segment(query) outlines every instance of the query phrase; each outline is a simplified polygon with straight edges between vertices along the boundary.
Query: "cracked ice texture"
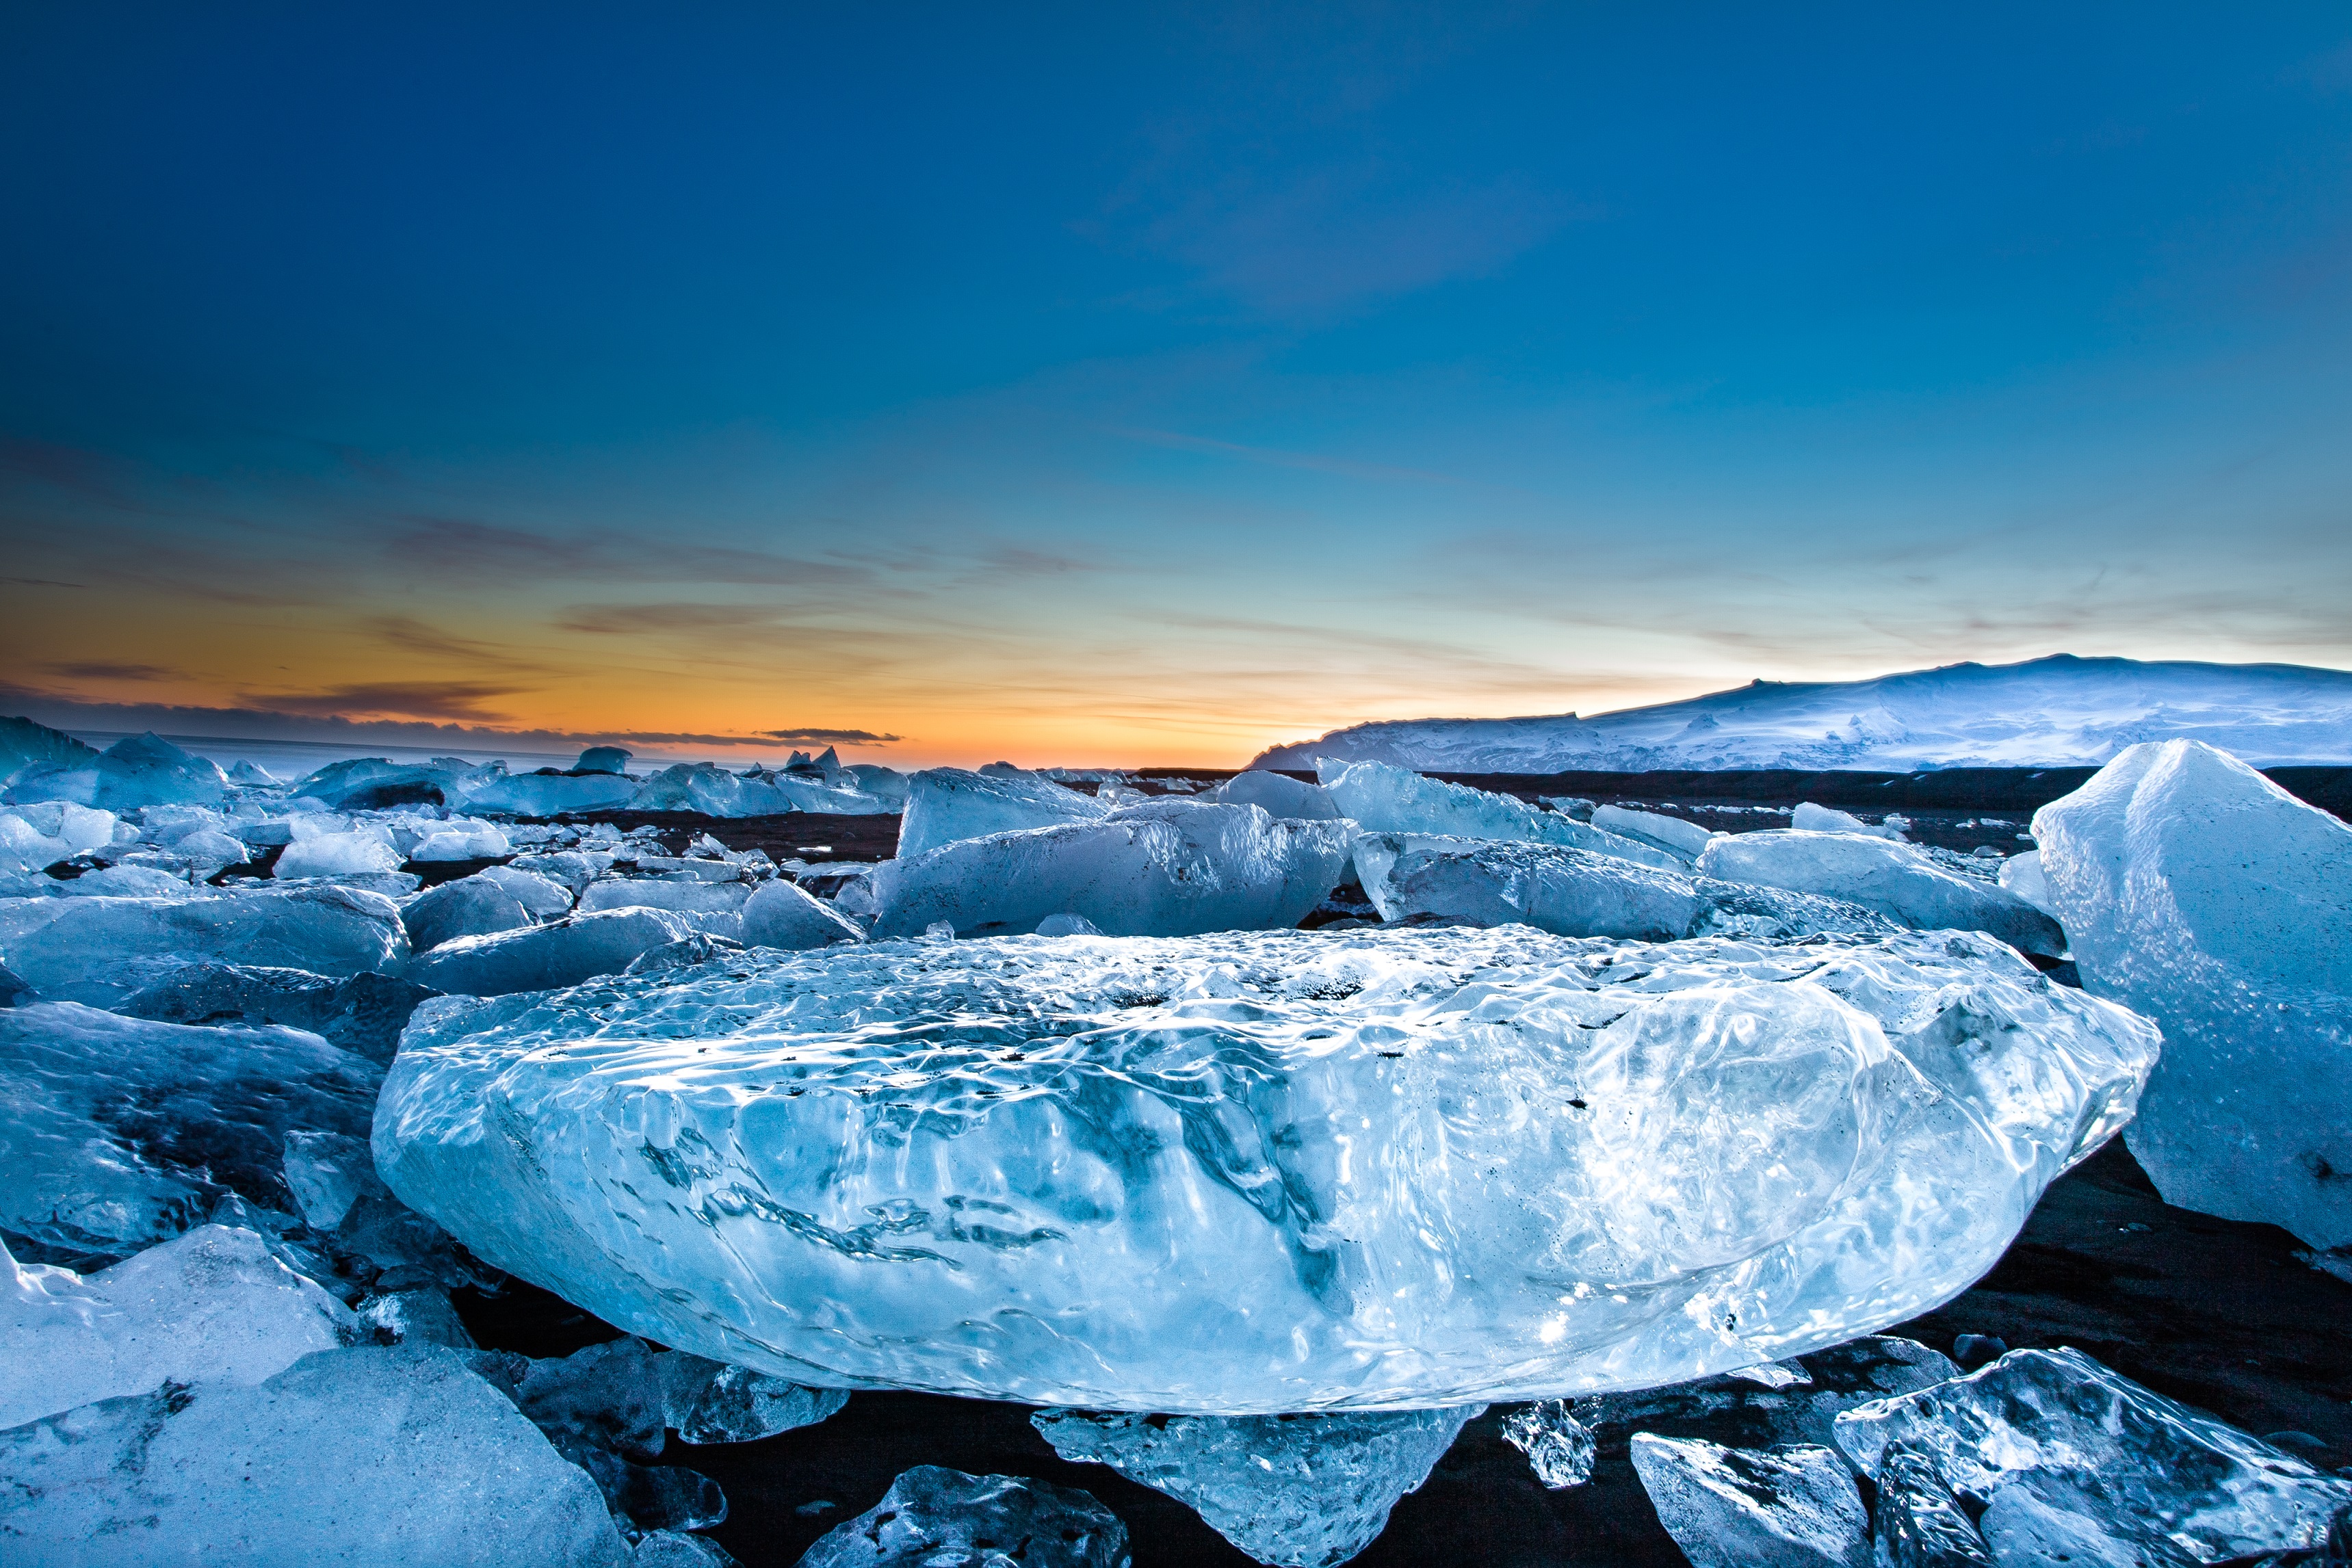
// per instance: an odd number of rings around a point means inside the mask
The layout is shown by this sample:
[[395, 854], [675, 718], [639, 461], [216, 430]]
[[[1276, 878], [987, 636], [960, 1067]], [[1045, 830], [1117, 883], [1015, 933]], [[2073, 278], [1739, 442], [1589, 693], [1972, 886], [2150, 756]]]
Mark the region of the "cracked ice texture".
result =
[[916, 1388], [1055, 1405], [1214, 1415], [1453, 1405], [1667, 1384], [1831, 1345], [1946, 1301], [1991, 1268], [2049, 1181], [2124, 1122], [2158, 1049], [2154, 1030], [2120, 1008], [2048, 984], [2006, 947], [1966, 932], [1776, 947], [1717, 939], [1656, 947], [1509, 929], [885, 943], [604, 982], [562, 994], [427, 1002], [413, 1022], [378, 1106], [373, 1145], [385, 1181], [483, 1256], [646, 1338], [810, 1384]]
[[2047, 900], [2066, 924], [2085, 987], [2146, 1013], [2163, 1027], [2168, 1044], [2129, 1144], [2168, 1202], [2232, 1218], [2276, 1223], [2321, 1249], [2352, 1245], [2352, 827], [2288, 795], [2242, 762], [2199, 742], [2175, 741], [2131, 747], [2074, 794], [2042, 807], [2033, 817]]

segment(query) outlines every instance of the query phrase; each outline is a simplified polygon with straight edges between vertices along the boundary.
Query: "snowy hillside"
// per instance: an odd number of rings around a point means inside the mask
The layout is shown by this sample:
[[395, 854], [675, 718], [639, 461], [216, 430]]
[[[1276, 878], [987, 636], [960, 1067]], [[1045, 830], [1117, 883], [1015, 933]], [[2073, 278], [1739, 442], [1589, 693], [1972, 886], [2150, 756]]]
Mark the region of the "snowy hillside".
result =
[[1421, 720], [1367, 723], [1265, 752], [1252, 766], [1309, 770], [1318, 758], [1384, 761], [1424, 771], [1518, 773], [1772, 768], [1907, 771], [1937, 767], [2099, 765], [2136, 742], [2185, 737], [2207, 742], [2259, 766], [2352, 762], [2352, 672], [2285, 665], [2232, 665], [2056, 656], [2003, 667], [1966, 663], [1851, 683], [1756, 683], [1696, 699], [1587, 718], [1570, 715], [1487, 720]]

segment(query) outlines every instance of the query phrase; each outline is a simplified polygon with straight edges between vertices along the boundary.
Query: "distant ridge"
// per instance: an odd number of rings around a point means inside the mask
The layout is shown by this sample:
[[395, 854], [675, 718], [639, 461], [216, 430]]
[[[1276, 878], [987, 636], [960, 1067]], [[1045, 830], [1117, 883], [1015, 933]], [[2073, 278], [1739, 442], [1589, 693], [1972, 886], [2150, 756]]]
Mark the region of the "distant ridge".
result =
[[2057, 655], [2002, 667], [1966, 663], [1850, 682], [1761, 682], [1698, 698], [1594, 716], [1389, 721], [1360, 724], [1262, 753], [1253, 767], [1311, 770], [1317, 758], [1378, 760], [1428, 772], [1522, 773], [1767, 769], [1911, 771], [1949, 767], [2097, 766], [2137, 742], [2185, 737], [2206, 741], [2258, 766], [2352, 763], [2352, 672], [2290, 665], [2150, 661]]

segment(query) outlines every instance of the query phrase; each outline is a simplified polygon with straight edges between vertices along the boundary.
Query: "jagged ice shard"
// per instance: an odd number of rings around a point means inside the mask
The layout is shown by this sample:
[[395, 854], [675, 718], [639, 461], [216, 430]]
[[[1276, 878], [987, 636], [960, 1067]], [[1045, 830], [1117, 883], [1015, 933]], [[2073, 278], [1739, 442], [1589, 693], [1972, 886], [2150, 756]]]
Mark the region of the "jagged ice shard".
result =
[[2130, 1146], [2168, 1202], [2226, 1216], [2278, 1224], [2320, 1249], [2352, 1246], [2352, 827], [2288, 795], [2242, 762], [2199, 742], [2175, 741], [2131, 747], [2075, 793], [2042, 807], [2033, 818], [2047, 899], [2071, 934], [2084, 985], [2156, 1018], [2168, 1042]]
[[1654, 947], [1510, 929], [887, 943], [619, 977], [558, 994], [430, 1001], [417, 1011], [377, 1108], [373, 1148], [390, 1187], [484, 1257], [648, 1339], [812, 1385], [913, 1388], [1066, 1406], [1215, 1415], [1431, 1407], [1652, 1385], [1801, 1353], [1900, 1321], [1957, 1295], [1994, 1263], [2048, 1182], [2125, 1122], [2158, 1050], [2155, 1030], [2121, 1008], [2049, 984], [2000, 943], [1952, 931], [1780, 947], [1718, 939]]

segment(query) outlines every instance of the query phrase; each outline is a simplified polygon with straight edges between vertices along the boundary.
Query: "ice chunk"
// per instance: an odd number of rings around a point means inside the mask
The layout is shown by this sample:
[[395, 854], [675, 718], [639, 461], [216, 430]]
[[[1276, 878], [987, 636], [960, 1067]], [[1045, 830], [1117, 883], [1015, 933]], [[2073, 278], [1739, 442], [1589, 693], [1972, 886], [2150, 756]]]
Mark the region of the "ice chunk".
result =
[[1832, 897], [1885, 913], [1916, 929], [1983, 931], [2028, 953], [2055, 957], [2066, 952], [2066, 935], [2048, 915], [2011, 894], [1942, 868], [1913, 847], [1858, 835], [1787, 829], [1716, 837], [1697, 861], [1697, 870], [1706, 877]]
[[245, 863], [250, 853], [242, 841], [223, 831], [205, 827], [178, 838], [172, 847], [181, 855], [196, 863], [207, 875], [227, 866]]
[[1105, 1463], [1127, 1478], [1185, 1501], [1223, 1537], [1258, 1562], [1295, 1568], [1325, 1568], [1354, 1558], [1379, 1535], [1398, 1499], [1418, 1489], [1479, 1406], [1464, 1408], [1383, 1413], [1213, 1417], [1047, 1410], [1032, 1415], [1032, 1423], [1064, 1458]]
[[22, 717], [0, 718], [0, 781], [32, 763], [86, 765], [96, 761], [98, 751], [68, 735]]
[[82, 804], [119, 811], [166, 804], [219, 805], [226, 792], [226, 780], [217, 765], [151, 733], [124, 739], [106, 750], [95, 763], [96, 782], [91, 799]]
[[1687, 876], [1563, 845], [1439, 837], [1421, 835], [1368, 834], [1357, 838], [1351, 853], [1364, 892], [1387, 921], [1433, 914], [1491, 926], [1517, 921], [1568, 937], [1608, 936], [1650, 941], [1670, 941], [1690, 933], [1704, 908]]
[[919, 1466], [900, 1474], [874, 1509], [831, 1530], [802, 1557], [799, 1568], [980, 1568], [1017, 1561], [1020, 1568], [1125, 1568], [1129, 1557], [1126, 1528], [1118, 1517], [1084, 1491], [1009, 1475], [975, 1476], [941, 1467]]
[[1592, 826], [1671, 852], [1687, 863], [1696, 859], [1715, 835], [1700, 826], [1679, 818], [1607, 805], [1594, 806], [1590, 817]]
[[666, 1424], [689, 1444], [703, 1445], [752, 1441], [826, 1420], [846, 1405], [846, 1390], [806, 1387], [741, 1366], [720, 1363], [683, 1352], [668, 1351], [654, 1356], [653, 1366], [662, 1386]]
[[55, 896], [95, 898], [183, 898], [193, 896], [193, 885], [188, 879], [148, 866], [116, 865], [88, 872], [68, 880], [52, 882]]
[[187, 1229], [226, 1192], [283, 1214], [296, 1206], [281, 1173], [286, 1132], [299, 1128], [362, 1134], [368, 1127], [377, 1071], [368, 1061], [304, 1032], [282, 1028], [193, 1027], [127, 1018], [68, 1003], [45, 1003], [0, 1012], [0, 1226], [48, 1245], [114, 1253], [129, 1252]]
[[414, 861], [431, 862], [498, 858], [510, 855], [513, 847], [505, 834], [495, 825], [462, 817], [453, 817], [430, 829], [407, 855]]
[[227, 777], [233, 784], [244, 786], [264, 788], [274, 788], [281, 782], [266, 770], [248, 760], [240, 760], [228, 770]]
[[402, 861], [384, 829], [369, 824], [349, 831], [304, 835], [298, 826], [294, 837], [274, 866], [273, 876], [281, 879], [396, 871]]
[[2003, 862], [1998, 875], [1998, 886], [2057, 919], [2038, 849], [2034, 849], [2010, 858]]
[[437, 1347], [319, 1351], [257, 1384], [168, 1383], [151, 1393], [100, 1401], [0, 1433], [0, 1534], [25, 1563], [100, 1568], [231, 1562], [263, 1568], [379, 1568], [383, 1563], [620, 1568], [626, 1552], [594, 1484], [559, 1455], [502, 1394], [471, 1370], [464, 1353]]
[[611, 810], [625, 806], [637, 791], [637, 782], [622, 773], [569, 773], [543, 771], [491, 780], [471, 790], [465, 799], [468, 812], [493, 813], [525, 817], [551, 817], [565, 813]]
[[0, 1429], [117, 1394], [144, 1394], [165, 1381], [257, 1383], [307, 1354], [352, 1342], [360, 1328], [351, 1310], [315, 1283], [289, 1270], [252, 1230], [209, 1224], [86, 1279], [64, 1268], [16, 1264], [0, 1245]]
[[618, 973], [646, 952], [690, 936], [696, 928], [687, 917], [667, 910], [633, 907], [568, 915], [542, 925], [485, 935], [454, 938], [412, 962], [404, 974], [412, 981], [445, 993], [486, 996], [572, 986], [598, 976]]
[[239, 965], [205, 959], [172, 968], [162, 977], [118, 1005], [115, 1010], [132, 1017], [182, 1024], [276, 1024], [310, 1031], [381, 1064], [392, 1058], [400, 1032], [418, 1002], [437, 993], [403, 979], [369, 973], [338, 981], [300, 970]]
[[2352, 1242], [2352, 827], [2296, 800], [2235, 759], [2198, 742], [2172, 742], [2131, 747], [2074, 794], [2040, 809], [2033, 821], [2050, 899], [2073, 935], [2084, 985], [2152, 1016], [2164, 1029], [2167, 1047], [2129, 1145], [2168, 1202], [2230, 1217], [2278, 1224], [2323, 1252]]
[[1832, 833], [1843, 833], [1879, 837], [1898, 842], [1905, 841], [1904, 832], [1893, 818], [1879, 826], [1869, 825], [1851, 814], [1809, 802], [1800, 804], [1791, 814], [1791, 827], [1796, 830]]
[[514, 897], [535, 920], [544, 921], [559, 917], [572, 910], [577, 895], [568, 883], [556, 878], [511, 866], [492, 866], [474, 874], [478, 878], [494, 883]]
[[528, 927], [537, 922], [512, 894], [498, 881], [476, 876], [454, 879], [426, 891], [403, 908], [401, 916], [413, 952], [422, 953], [457, 937], [488, 934]]
[[1228, 804], [1256, 805], [1276, 818], [1322, 820], [1337, 819], [1342, 815], [1328, 792], [1318, 784], [1311, 784], [1272, 772], [1252, 771], [1237, 774], [1215, 789], [1212, 798]]
[[494, 868], [508, 874], [539, 876], [565, 887], [575, 900], [592, 880], [612, 868], [614, 858], [608, 850], [581, 849], [520, 856], [505, 867]]
[[296, 799], [313, 799], [335, 810], [379, 809], [402, 805], [442, 805], [460, 803], [470, 785], [464, 764], [453, 759], [437, 759], [430, 764], [397, 763], [383, 758], [357, 758], [329, 764], [294, 784], [289, 794]]
[[777, 879], [759, 888], [741, 907], [744, 942], [748, 945], [801, 952], [838, 942], [863, 940], [864, 932], [856, 924], [792, 882]]
[[955, 768], [933, 768], [911, 775], [898, 847], [898, 858], [912, 859], [946, 844], [1023, 829], [1100, 821], [1109, 814], [1108, 805], [1039, 775], [1021, 772], [979, 773]]
[[883, 764], [851, 764], [845, 770], [857, 790], [881, 802], [886, 811], [902, 811], [909, 795], [909, 780], [908, 775]]
[[1584, 1484], [1590, 1478], [1596, 1457], [1595, 1435], [1576, 1417], [1568, 1400], [1545, 1400], [1520, 1407], [1504, 1419], [1501, 1430], [1506, 1441], [1527, 1456], [1537, 1478], [1547, 1489], [1560, 1489]]
[[376, 892], [323, 883], [171, 900], [99, 898], [55, 900], [55, 909], [32, 911], [14, 921], [0, 915], [0, 957], [47, 998], [111, 1005], [154, 983], [169, 966], [201, 959], [231, 959], [243, 963], [304, 970], [332, 977], [397, 970], [410, 952], [396, 904]]
[[1996, 1568], [1979, 1532], [1931, 1462], [1898, 1445], [1886, 1452], [1876, 1475], [1873, 1525], [1874, 1568]]
[[1968, 932], [1761, 946], [1579, 942], [1516, 928], [849, 945], [606, 983], [569, 994], [426, 1004], [409, 1028], [376, 1111], [376, 1163], [392, 1189], [489, 1260], [646, 1338], [805, 1383], [921, 1389], [1072, 1407], [1226, 1415], [1449, 1405], [1670, 1383], [1830, 1345], [1946, 1301], [1993, 1265], [2049, 1181], [2121, 1125], [2158, 1048], [2154, 1030], [2117, 1007], [2048, 983], [2002, 944]]
[[593, 746], [583, 750], [571, 771], [575, 773], [596, 773], [625, 774], [633, 754], [629, 750], [615, 746]]
[[1318, 776], [1343, 815], [1367, 832], [1436, 835], [1479, 839], [1521, 840], [1566, 845], [1668, 869], [1684, 868], [1686, 859], [1554, 812], [1543, 811], [1516, 799], [1433, 779], [1384, 763], [1362, 762], [1349, 764], [1320, 763]]
[[[2320, 1546], [2334, 1514], [2352, 1505], [2352, 1479], [2324, 1473], [2279, 1449], [2152, 1392], [2072, 1349], [2015, 1351], [1975, 1373], [1918, 1392], [1863, 1405], [1836, 1417], [1835, 1443], [1861, 1473], [1875, 1476], [1887, 1451], [1899, 1444], [1923, 1458], [1951, 1489], [1981, 1504], [1995, 1504], [2011, 1489], [2030, 1494], [2041, 1510], [2074, 1517], [2125, 1551], [2141, 1547], [2163, 1563], [2179, 1553], [2204, 1563]], [[1997, 1560], [2008, 1561], [1990, 1514], [1983, 1524]]]
[[1702, 876], [1694, 879], [1694, 889], [1705, 907], [1694, 934], [1785, 941], [1822, 933], [1873, 935], [1906, 928], [1882, 913], [1840, 899], [1750, 884], [1724, 881]]
[[1710, 1442], [1638, 1433], [1631, 1442], [1632, 1462], [1664, 1526], [1696, 1568], [1869, 1568], [1866, 1515], [1853, 1479], [1832, 1448], [1808, 1445], [1783, 1446], [1763, 1450], [1736, 1449]]
[[707, 763], [693, 764], [672, 764], [653, 774], [639, 786], [628, 803], [630, 809], [639, 811], [689, 811], [724, 817], [773, 815], [791, 809], [785, 799], [764, 779], [746, 778]]
[[1103, 820], [962, 839], [915, 858], [885, 861], [871, 879], [881, 911], [875, 931], [879, 937], [916, 935], [942, 921], [966, 937], [1033, 932], [1049, 915], [1075, 914], [1116, 935], [1184, 935], [1201, 931], [1293, 927], [1341, 880], [1348, 853], [1346, 824], [1272, 819], [1260, 807], [1160, 800], [1119, 809]]

